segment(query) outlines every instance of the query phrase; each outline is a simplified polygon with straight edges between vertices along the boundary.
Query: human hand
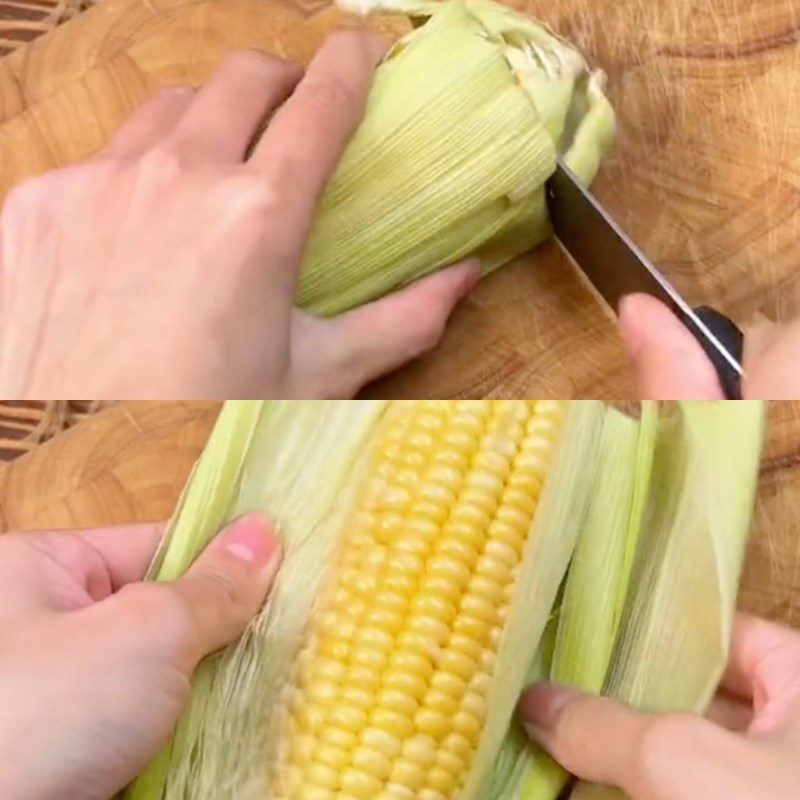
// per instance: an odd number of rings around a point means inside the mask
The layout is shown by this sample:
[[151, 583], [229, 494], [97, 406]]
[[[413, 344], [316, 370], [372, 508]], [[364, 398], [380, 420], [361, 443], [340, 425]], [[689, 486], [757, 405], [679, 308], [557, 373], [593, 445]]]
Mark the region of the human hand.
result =
[[[644, 295], [630, 295], [620, 303], [620, 330], [635, 370], [640, 398], [662, 400], [687, 399], [725, 399], [717, 375], [711, 363], [694, 337], [667, 307], [654, 298]], [[746, 338], [742, 392], [744, 399], [800, 399], [800, 320], [784, 325], [759, 325], [748, 331]]]
[[[230, 56], [199, 93], [185, 87], [160, 91], [136, 113], [100, 154], [84, 163], [34, 178], [10, 194], [0, 218], [0, 391], [4, 396], [46, 398], [71, 396], [171, 398], [290, 397], [351, 397], [367, 382], [417, 356], [437, 343], [451, 310], [477, 283], [478, 264], [466, 263], [421, 280], [394, 295], [328, 321], [301, 312], [293, 305], [296, 281], [316, 204], [362, 114], [374, 72], [388, 45], [375, 34], [343, 30], [327, 40], [303, 79], [298, 67], [251, 51]], [[266, 131], [247, 162], [244, 155], [261, 125], [274, 112]]]
[[645, 715], [607, 698], [588, 696], [564, 687], [543, 684], [526, 691], [520, 706], [522, 720], [530, 735], [570, 772], [583, 779], [621, 788], [634, 800], [796, 800], [800, 791], [800, 634], [742, 614], [736, 624], [729, 666], [719, 693], [706, 718], [689, 715]]
[[136, 525], [81, 531], [11, 534], [0, 536], [0, 795], [7, 800], [107, 800], [139, 773], [167, 741], [188, 697], [191, 673], [201, 658], [236, 639], [263, 602], [280, 559], [277, 541], [267, 522], [250, 514], [229, 525], [205, 550], [184, 577], [174, 583], [140, 583], [161, 536], [160, 525]]

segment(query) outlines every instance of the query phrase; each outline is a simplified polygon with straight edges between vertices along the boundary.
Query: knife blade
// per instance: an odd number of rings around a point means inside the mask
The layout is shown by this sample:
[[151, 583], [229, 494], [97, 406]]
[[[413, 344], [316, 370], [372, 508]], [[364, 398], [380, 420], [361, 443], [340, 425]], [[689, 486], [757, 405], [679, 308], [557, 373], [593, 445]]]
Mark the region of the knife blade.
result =
[[557, 169], [547, 184], [547, 202], [553, 230], [562, 247], [615, 313], [623, 296], [636, 292], [650, 294], [663, 302], [672, 310], [695, 337], [713, 363], [726, 396], [733, 399], [741, 396], [743, 334], [730, 319], [708, 307], [693, 309], [643, 252], [629, 237], [567, 166], [559, 159]]

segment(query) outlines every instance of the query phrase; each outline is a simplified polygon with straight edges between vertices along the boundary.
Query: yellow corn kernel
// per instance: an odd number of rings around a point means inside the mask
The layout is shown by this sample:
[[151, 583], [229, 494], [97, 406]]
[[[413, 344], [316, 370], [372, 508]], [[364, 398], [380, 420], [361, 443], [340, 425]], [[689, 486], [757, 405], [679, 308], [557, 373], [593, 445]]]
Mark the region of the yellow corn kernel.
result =
[[442, 739], [451, 729], [450, 717], [436, 710], [426, 707], [419, 710], [415, 716], [414, 723], [417, 731], [437, 741]]
[[349, 755], [347, 750], [337, 746], [328, 744], [319, 744], [314, 752], [314, 758], [315, 764], [328, 766], [336, 770], [342, 770], [347, 764], [349, 759]]
[[392, 760], [377, 750], [367, 747], [359, 746], [354, 749], [352, 753], [352, 762], [355, 767], [375, 776], [380, 780], [384, 780], [388, 778], [392, 767]]
[[434, 765], [437, 760], [437, 744], [433, 738], [423, 735], [415, 735], [404, 743], [402, 751], [404, 758], [418, 764], [424, 768], [428, 768]]
[[458, 784], [456, 776], [450, 772], [439, 767], [435, 767], [429, 771], [427, 778], [427, 783], [429, 787], [441, 792], [443, 796], [447, 797], [456, 789]]
[[344, 706], [337, 706], [331, 710], [327, 718], [327, 722], [331, 725], [353, 733], [358, 731], [367, 723], [367, 713], [360, 708]]
[[405, 739], [413, 733], [414, 727], [412, 721], [407, 715], [397, 712], [390, 708], [379, 708], [374, 708], [370, 716], [371, 723], [376, 726], [385, 730], [401, 739]]
[[418, 702], [408, 694], [399, 691], [388, 689], [382, 689], [377, 696], [377, 702], [379, 707], [396, 712], [410, 718], [416, 711], [418, 707]]
[[382, 782], [375, 776], [362, 770], [353, 768], [348, 768], [342, 773], [341, 780], [341, 784], [343, 791], [352, 795], [360, 800], [371, 800], [382, 787]]
[[335, 746], [346, 751], [352, 748], [356, 744], [357, 740], [356, 736], [352, 733], [339, 728], [331, 727], [326, 727], [320, 731], [319, 737], [321, 742]]
[[447, 800], [448, 796], [436, 790], [429, 787], [424, 787], [416, 796], [417, 800]]
[[336, 791], [326, 787], [310, 783], [302, 786], [302, 787], [299, 791], [299, 796], [301, 796], [307, 800], [336, 800], [337, 796]]
[[463, 771], [464, 763], [460, 758], [442, 747], [437, 750], [436, 757], [436, 765], [450, 772], [454, 775], [459, 775]]
[[335, 769], [317, 760], [310, 764], [307, 771], [307, 779], [314, 784], [332, 790], [338, 789], [340, 777], [339, 768]]
[[360, 741], [366, 746], [381, 753], [390, 759], [396, 757], [403, 749], [403, 743], [399, 738], [384, 730], [379, 728], [365, 728], [360, 735]]
[[426, 771], [419, 765], [402, 757], [395, 761], [391, 772], [390, 781], [401, 785], [413, 790], [418, 790], [424, 785], [426, 776]]
[[455, 732], [446, 737], [442, 744], [442, 750], [452, 754], [460, 759], [462, 763], [467, 764], [472, 754], [472, 747], [468, 739], [460, 733]]

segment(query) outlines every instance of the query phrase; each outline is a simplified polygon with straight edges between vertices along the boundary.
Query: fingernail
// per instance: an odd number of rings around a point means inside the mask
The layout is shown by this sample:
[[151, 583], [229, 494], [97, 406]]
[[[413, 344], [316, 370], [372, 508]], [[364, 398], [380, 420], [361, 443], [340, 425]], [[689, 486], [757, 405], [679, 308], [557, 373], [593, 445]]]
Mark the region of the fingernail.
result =
[[546, 739], [556, 726], [563, 709], [577, 694], [576, 690], [569, 687], [554, 684], [542, 683], [531, 687], [524, 692], [520, 705], [520, 710], [523, 726], [531, 738], [540, 743]]
[[257, 567], [275, 567], [280, 556], [278, 543], [272, 524], [263, 516], [256, 514], [246, 514], [230, 524], [222, 535], [222, 545], [227, 552], [241, 560]]
[[478, 260], [472, 260], [465, 263], [472, 268], [467, 271], [464, 281], [459, 294], [459, 299], [462, 300], [468, 296], [477, 285], [481, 277], [481, 262]]
[[394, 41], [393, 38], [384, 31], [374, 29], [370, 29], [369, 34], [371, 41], [370, 43], [375, 59], [379, 61], [383, 59], [392, 46]]
[[337, 31], [354, 32], [360, 36], [369, 57], [377, 66], [383, 59], [392, 46], [393, 38], [385, 32], [368, 26], [361, 17], [348, 16], [341, 20], [337, 27]]

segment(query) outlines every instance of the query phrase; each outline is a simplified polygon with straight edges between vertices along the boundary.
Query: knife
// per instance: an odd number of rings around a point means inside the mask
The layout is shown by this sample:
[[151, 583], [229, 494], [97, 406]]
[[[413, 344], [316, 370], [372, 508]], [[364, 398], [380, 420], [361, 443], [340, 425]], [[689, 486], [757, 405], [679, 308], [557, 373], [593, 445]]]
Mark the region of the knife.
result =
[[693, 309], [640, 249], [626, 234], [568, 167], [559, 159], [557, 169], [547, 184], [547, 200], [552, 227], [559, 242], [615, 313], [623, 296], [635, 292], [649, 294], [664, 302], [678, 317], [697, 340], [713, 364], [725, 395], [729, 399], [741, 399], [742, 360], [744, 339], [742, 331], [728, 317], [706, 306]]

